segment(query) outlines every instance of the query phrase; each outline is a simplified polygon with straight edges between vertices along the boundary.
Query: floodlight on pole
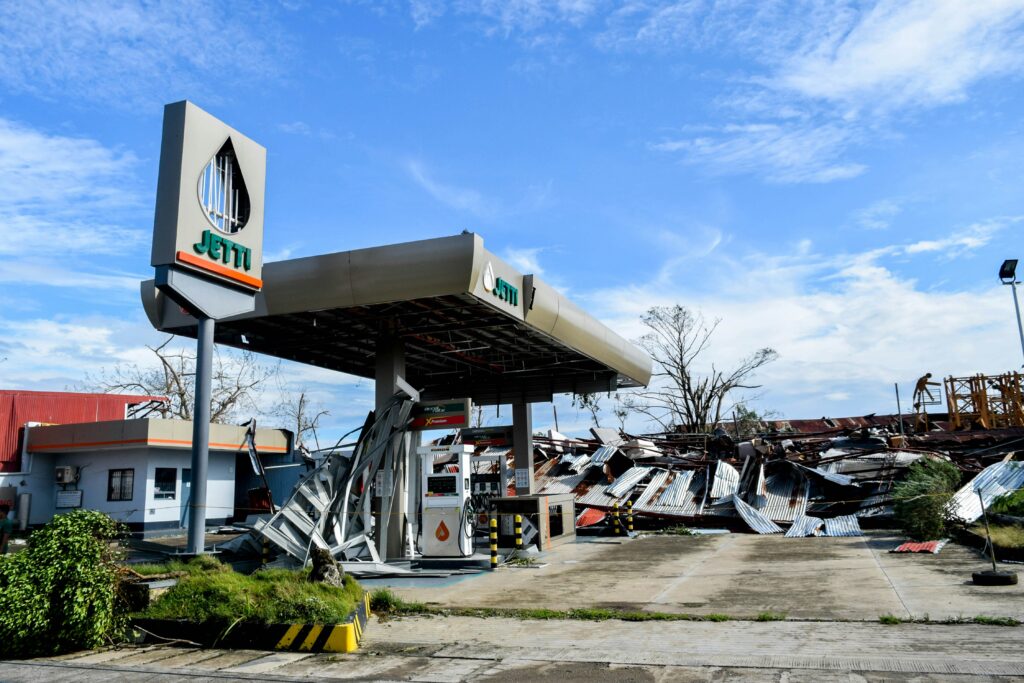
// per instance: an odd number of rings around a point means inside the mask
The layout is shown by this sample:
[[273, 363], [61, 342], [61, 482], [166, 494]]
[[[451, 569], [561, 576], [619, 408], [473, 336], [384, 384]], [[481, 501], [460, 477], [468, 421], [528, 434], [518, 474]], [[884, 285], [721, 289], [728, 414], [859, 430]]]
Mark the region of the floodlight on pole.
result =
[[999, 275], [1002, 284], [1010, 286], [1013, 297], [1020, 340], [1021, 342], [1022, 353], [1024, 353], [1024, 326], [1022, 323], [1020, 309], [1016, 290], [1019, 283], [1016, 279], [1015, 274], [1018, 262], [1018, 259], [1006, 259], [1000, 268]]

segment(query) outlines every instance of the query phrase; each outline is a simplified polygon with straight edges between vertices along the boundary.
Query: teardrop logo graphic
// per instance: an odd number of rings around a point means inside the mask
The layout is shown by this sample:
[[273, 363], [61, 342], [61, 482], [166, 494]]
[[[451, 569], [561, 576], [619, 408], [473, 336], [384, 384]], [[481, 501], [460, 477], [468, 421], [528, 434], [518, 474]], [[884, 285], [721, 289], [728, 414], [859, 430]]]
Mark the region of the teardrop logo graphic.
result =
[[491, 263], [487, 261], [482, 276], [482, 283], [486, 291], [493, 291], [496, 286], [496, 278]]
[[435, 535], [438, 540], [443, 542], [449, 539], [450, 533], [447, 527], [443, 521], [441, 521], [436, 530]]
[[250, 210], [250, 200], [231, 139], [228, 138], [222, 147], [203, 169], [198, 181], [198, 196], [199, 202], [207, 219], [215, 229], [225, 234], [235, 234], [241, 231], [249, 220]]

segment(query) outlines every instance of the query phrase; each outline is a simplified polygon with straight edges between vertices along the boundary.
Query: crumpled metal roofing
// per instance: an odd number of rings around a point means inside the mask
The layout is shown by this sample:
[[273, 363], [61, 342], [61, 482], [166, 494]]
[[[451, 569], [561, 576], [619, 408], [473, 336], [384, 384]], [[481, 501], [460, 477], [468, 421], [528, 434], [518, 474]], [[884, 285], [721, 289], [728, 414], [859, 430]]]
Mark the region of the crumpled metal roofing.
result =
[[928, 553], [937, 554], [948, 542], [948, 538], [943, 540], [920, 542], [910, 542], [904, 543], [894, 549], [889, 551], [891, 553]]
[[669, 472], [668, 484], [661, 493], [648, 502], [641, 505], [634, 505], [634, 511], [653, 513], [669, 516], [692, 517], [700, 515], [704, 509], [705, 495], [706, 469]]
[[618, 450], [618, 447], [613, 445], [605, 445], [598, 448], [590, 457], [592, 464], [600, 466], [605, 464]]
[[714, 482], [712, 489], [710, 493], [710, 498], [715, 499], [723, 498], [736, 493], [739, 483], [739, 472], [731, 465], [723, 461], [719, 461], [716, 466]]
[[767, 478], [763, 496], [764, 504], [753, 506], [768, 518], [777, 522], [791, 522], [804, 514], [806, 510], [809, 494], [809, 483], [797, 475], [795, 471], [775, 473]]
[[853, 477], [846, 475], [837, 473], [828, 469], [810, 467], [797, 463], [797, 466], [809, 472], [816, 474], [833, 483], [845, 486], [860, 486]]
[[587, 454], [576, 455], [570, 454], [563, 454], [560, 459], [560, 464], [568, 464], [570, 470], [576, 473], [580, 473], [583, 472], [591, 466], [591, 457]]
[[855, 536], [862, 536], [863, 534], [856, 515], [847, 515], [825, 520], [824, 536], [834, 537]]
[[641, 466], [634, 466], [618, 477], [608, 488], [606, 492], [609, 495], [616, 498], [621, 498], [631, 493], [633, 490], [654, 468]]
[[820, 535], [822, 526], [824, 525], [824, 521], [819, 518], [811, 516], [803, 515], [794, 520], [793, 524], [786, 533], [785, 536], [789, 538], [796, 538]]
[[619, 500], [609, 495], [605, 492], [609, 485], [601, 483], [602, 484], [594, 484], [585, 494], [577, 497], [576, 503], [580, 505], [609, 508]]
[[752, 507], [734, 495], [731, 500], [740, 516], [754, 531], [760, 534], [775, 534], [782, 533], [783, 529]]
[[955, 493], [948, 508], [952, 515], [967, 523], [975, 521], [982, 516], [982, 509], [978, 494], [980, 489], [987, 509], [995, 499], [1002, 495], [1024, 487], [1024, 462], [1016, 461], [1003, 461], [987, 467], [970, 482]]
[[648, 504], [652, 498], [656, 496], [662, 490], [669, 475], [669, 470], [657, 469], [651, 478], [651, 480], [634, 503], [634, 510], [637, 510], [640, 506], [644, 506]]
[[574, 493], [577, 487], [587, 476], [587, 472], [569, 475], [549, 480], [540, 492], [542, 494], [561, 494]]

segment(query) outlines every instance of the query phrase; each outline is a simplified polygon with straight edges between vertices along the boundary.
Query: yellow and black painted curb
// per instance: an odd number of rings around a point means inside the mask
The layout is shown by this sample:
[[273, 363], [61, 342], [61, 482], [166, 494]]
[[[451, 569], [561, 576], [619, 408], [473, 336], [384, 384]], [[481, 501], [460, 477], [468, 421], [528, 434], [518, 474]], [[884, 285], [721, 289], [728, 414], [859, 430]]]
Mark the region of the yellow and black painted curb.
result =
[[371, 612], [368, 592], [360, 604], [341, 624], [250, 624], [240, 623], [226, 629], [223, 624], [198, 623], [173, 620], [135, 619], [132, 623], [141, 630], [147, 640], [151, 635], [155, 641], [165, 642], [169, 639], [193, 642], [209, 647], [256, 649], [302, 652], [318, 652], [347, 653], [356, 651], [361, 645]]

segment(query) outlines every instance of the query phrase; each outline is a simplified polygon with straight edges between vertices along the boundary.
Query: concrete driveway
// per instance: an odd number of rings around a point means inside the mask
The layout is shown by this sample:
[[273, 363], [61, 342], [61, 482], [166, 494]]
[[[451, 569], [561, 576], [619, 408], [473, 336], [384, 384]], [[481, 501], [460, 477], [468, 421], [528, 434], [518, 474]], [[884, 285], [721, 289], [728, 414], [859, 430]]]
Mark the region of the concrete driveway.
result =
[[970, 573], [987, 567], [977, 551], [950, 543], [937, 555], [889, 554], [904, 538], [877, 531], [864, 537], [790, 539], [778, 536], [735, 534], [699, 536], [650, 536], [632, 540], [599, 539], [560, 546], [539, 560], [546, 566], [525, 568], [509, 567], [471, 577], [419, 585], [391, 582], [403, 598], [447, 607], [540, 607], [563, 610], [584, 607], [596, 607], [697, 614], [720, 613], [735, 617], [749, 617], [765, 611], [780, 612], [797, 619], [876, 621], [882, 615], [938, 619], [978, 616], [1008, 616], [1024, 621], [1024, 585], [1005, 587], [974, 587]]

